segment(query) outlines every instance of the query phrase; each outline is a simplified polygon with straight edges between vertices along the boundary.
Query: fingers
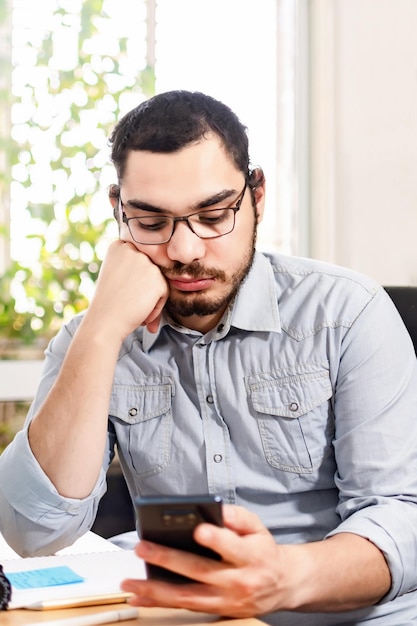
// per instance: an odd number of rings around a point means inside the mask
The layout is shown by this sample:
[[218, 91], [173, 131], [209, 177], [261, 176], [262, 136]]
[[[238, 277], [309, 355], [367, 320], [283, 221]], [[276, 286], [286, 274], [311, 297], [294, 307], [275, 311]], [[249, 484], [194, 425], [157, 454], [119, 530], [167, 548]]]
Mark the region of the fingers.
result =
[[158, 544], [145, 541], [141, 541], [136, 548], [137, 555], [149, 563], [157, 565], [204, 583], [216, 585], [219, 581], [219, 576], [227, 580], [226, 571], [246, 566], [257, 562], [260, 555], [259, 545], [262, 545], [265, 553], [276, 549], [276, 545], [271, 535], [262, 524], [257, 516], [240, 507], [228, 505], [224, 507], [224, 516], [227, 527], [222, 528], [211, 524], [203, 523], [194, 530], [194, 538], [200, 544], [214, 551], [220, 555], [221, 561], [206, 558], [187, 552], [167, 548]]
[[268, 545], [270, 549], [275, 549], [276, 545], [272, 537], [256, 515], [240, 507], [229, 505], [225, 505], [223, 509], [223, 515], [225, 527], [221, 528], [208, 524], [201, 524], [195, 529], [194, 536], [195, 540], [202, 545], [216, 550], [221, 556], [224, 562], [228, 562], [235, 567], [243, 566], [257, 561], [259, 557], [259, 540], [262, 536], [264, 540], [263, 545]]
[[[128, 602], [136, 606], [152, 606], [182, 608], [234, 617], [249, 617], [271, 610], [276, 591], [275, 578], [270, 573], [272, 569], [260, 563], [235, 565], [224, 561], [220, 562], [141, 541], [136, 550], [138, 555], [150, 563], [162, 566], [197, 580], [195, 583], [175, 584], [153, 580], [124, 580], [121, 586], [122, 590], [135, 594]], [[269, 558], [275, 559], [275, 555], [268, 544], [266, 552]], [[240, 545], [241, 552], [245, 552], [245, 546]], [[228, 529], [222, 529], [228, 534], [232, 532]], [[261, 553], [266, 551], [261, 548]], [[242, 542], [242, 538], [237, 538]]]
[[100, 271], [94, 295], [88, 311], [88, 315], [97, 318], [97, 324], [113, 327], [113, 335], [117, 333], [123, 338], [141, 325], [146, 325], [151, 332], [155, 332], [159, 325], [160, 316], [168, 296], [168, 285], [159, 268], [146, 255], [135, 248], [131, 243], [118, 240], [110, 245]]
[[214, 583], [217, 575], [223, 568], [222, 564], [218, 561], [213, 559], [200, 556], [190, 552], [165, 547], [165, 546], [142, 540], [135, 549], [138, 556], [147, 562], [161, 567], [189, 578], [197, 582]]
[[268, 533], [267, 529], [266, 529], [258, 516], [254, 513], [242, 507], [236, 505], [224, 504], [223, 507], [223, 517], [224, 525], [238, 533], [240, 535], [251, 533], [263, 532]]
[[122, 582], [121, 590], [134, 594], [133, 598], [129, 599], [129, 603], [136, 606], [151, 606], [181, 608], [212, 613], [218, 613], [222, 602], [219, 593], [214, 584], [201, 584], [198, 579], [215, 581], [218, 573], [222, 567], [221, 563], [185, 552], [167, 548], [149, 542], [141, 541], [135, 549], [138, 556], [149, 562], [196, 580], [195, 582], [177, 584], [153, 580], [140, 580], [128, 579]]
[[151, 607], [159, 607], [180, 608], [195, 611], [218, 614], [225, 614], [221, 597], [219, 596], [214, 588], [196, 583], [184, 584], [172, 584], [158, 581], [126, 579], [121, 584], [121, 589], [126, 592], [135, 594], [132, 598], [129, 598], [128, 603], [134, 606]]
[[224, 509], [225, 527], [221, 528], [207, 523], [200, 524], [194, 531], [194, 537], [197, 542], [217, 552], [222, 557], [219, 561], [145, 541], [141, 541], [136, 548], [137, 555], [148, 563], [162, 567], [192, 579], [196, 583], [174, 584], [153, 580], [127, 580], [123, 582], [122, 589], [134, 594], [131, 603], [140, 606], [180, 607], [192, 610], [238, 617], [252, 616], [272, 610], [282, 582], [280, 564], [283, 558], [281, 547], [276, 545], [271, 535], [261, 523], [257, 516], [239, 507], [227, 505]]

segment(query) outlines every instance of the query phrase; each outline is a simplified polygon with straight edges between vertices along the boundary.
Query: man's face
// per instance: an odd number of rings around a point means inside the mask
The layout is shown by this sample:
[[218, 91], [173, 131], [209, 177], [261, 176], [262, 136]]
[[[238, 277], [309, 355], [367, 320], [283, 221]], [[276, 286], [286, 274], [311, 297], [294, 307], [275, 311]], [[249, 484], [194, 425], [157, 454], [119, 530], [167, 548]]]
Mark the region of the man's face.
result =
[[[205, 332], [216, 325], [250, 268], [253, 259], [256, 227], [262, 216], [264, 205], [264, 189], [261, 185], [255, 192], [255, 208], [253, 204], [250, 189], [246, 188], [240, 209], [236, 214], [235, 227], [231, 233], [215, 239], [201, 239], [192, 232], [185, 221], [177, 222], [171, 240], [165, 244], [147, 245], [134, 242], [126, 224], [121, 222], [120, 236], [123, 240], [130, 241], [160, 267], [170, 287], [170, 295], [166, 307], [173, 318], [189, 328]], [[127, 217], [163, 214], [174, 217], [188, 215], [205, 206], [210, 209], [235, 206], [245, 183], [244, 175], [236, 167], [224, 149], [217, 135], [209, 134], [199, 142], [188, 146], [174, 153], [167, 154], [144, 151], [131, 151], [128, 156], [124, 176], [120, 186], [121, 200]]]

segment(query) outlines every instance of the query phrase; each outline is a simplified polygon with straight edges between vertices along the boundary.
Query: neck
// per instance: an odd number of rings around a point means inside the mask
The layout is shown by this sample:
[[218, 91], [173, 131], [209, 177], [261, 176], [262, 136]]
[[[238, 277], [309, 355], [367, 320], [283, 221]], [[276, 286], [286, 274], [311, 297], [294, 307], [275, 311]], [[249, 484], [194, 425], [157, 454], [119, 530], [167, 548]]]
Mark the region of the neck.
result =
[[182, 316], [177, 316], [170, 314], [174, 322], [183, 326], [191, 330], [195, 330], [204, 334], [215, 328], [223, 316], [225, 309], [219, 311], [214, 314], [201, 316], [200, 315]]

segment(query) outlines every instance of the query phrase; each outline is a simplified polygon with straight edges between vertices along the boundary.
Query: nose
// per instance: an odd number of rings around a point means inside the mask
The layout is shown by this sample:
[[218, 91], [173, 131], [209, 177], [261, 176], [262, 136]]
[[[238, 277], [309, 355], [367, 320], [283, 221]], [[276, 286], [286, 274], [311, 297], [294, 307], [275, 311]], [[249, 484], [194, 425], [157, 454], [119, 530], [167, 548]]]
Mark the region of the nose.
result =
[[180, 262], [183, 264], [188, 264], [196, 260], [203, 258], [205, 254], [205, 244], [203, 240], [193, 233], [193, 232], [185, 221], [179, 221], [181, 222], [176, 222], [174, 232], [170, 240], [167, 245], [167, 254], [170, 260]]

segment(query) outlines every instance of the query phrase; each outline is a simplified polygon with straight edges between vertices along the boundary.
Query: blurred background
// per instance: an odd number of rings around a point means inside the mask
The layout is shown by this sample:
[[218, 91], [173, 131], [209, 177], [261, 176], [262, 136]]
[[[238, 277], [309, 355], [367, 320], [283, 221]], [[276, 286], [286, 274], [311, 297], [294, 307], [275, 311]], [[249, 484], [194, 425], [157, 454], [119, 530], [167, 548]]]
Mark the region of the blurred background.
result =
[[40, 357], [45, 344], [62, 322], [87, 306], [107, 245], [117, 234], [107, 198], [107, 187], [116, 180], [109, 158], [108, 136], [119, 117], [153, 94], [177, 88], [205, 91], [229, 104], [248, 128], [252, 163], [264, 167], [267, 179], [267, 208], [257, 247], [331, 261], [368, 274], [384, 285], [417, 285], [417, 0], [41, 0], [0, 0], [0, 359]]

